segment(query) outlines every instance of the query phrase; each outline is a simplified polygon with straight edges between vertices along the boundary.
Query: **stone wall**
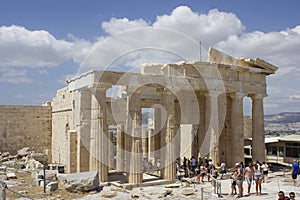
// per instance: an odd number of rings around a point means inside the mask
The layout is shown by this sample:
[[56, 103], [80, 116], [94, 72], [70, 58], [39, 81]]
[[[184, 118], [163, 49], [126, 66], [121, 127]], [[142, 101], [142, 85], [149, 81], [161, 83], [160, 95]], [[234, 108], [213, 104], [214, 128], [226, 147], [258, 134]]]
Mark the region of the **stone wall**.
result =
[[16, 154], [18, 150], [19, 150], [25, 147], [29, 147], [33, 151], [41, 153], [48, 151], [49, 159], [51, 159], [51, 133], [52, 127], [51, 120], [52, 122], [51, 113], [51, 106], [32, 106], [10, 105], [0, 105], [0, 152], [4, 152], [6, 151], [12, 154]]
[[[52, 162], [61, 164], [65, 166], [65, 171], [68, 173], [77, 171], [74, 162], [77, 156], [76, 148], [76, 144], [72, 144], [76, 141], [77, 136], [74, 123], [73, 102], [73, 93], [69, 92], [68, 86], [57, 91], [57, 93], [52, 102]], [[71, 159], [71, 155], [74, 157]]]

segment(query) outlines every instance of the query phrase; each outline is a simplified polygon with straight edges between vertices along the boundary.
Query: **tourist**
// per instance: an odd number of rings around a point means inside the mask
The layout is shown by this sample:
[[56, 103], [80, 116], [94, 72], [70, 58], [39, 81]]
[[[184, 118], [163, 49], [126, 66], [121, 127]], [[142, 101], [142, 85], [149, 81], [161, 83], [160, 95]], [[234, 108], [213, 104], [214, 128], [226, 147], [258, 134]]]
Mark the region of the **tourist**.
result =
[[289, 200], [289, 198], [285, 196], [283, 191], [279, 191], [278, 194], [278, 200]]
[[294, 181], [294, 186], [298, 185], [297, 184], [297, 177], [299, 170], [299, 165], [295, 159], [294, 162], [292, 165], [292, 178]]
[[262, 169], [259, 164], [255, 164], [254, 169], [254, 176], [256, 187], [256, 195], [261, 195], [261, 187], [262, 173]]
[[160, 160], [157, 160], [156, 166], [157, 168], [157, 174], [160, 174], [160, 167], [161, 165]]
[[210, 169], [210, 174], [212, 178], [211, 184], [214, 186], [215, 186], [217, 177], [218, 177], [218, 172], [213, 164], [212, 166], [211, 164]]
[[210, 181], [211, 173], [210, 175], [211, 171], [211, 167], [213, 166], [209, 165], [207, 166], [206, 167], [206, 173], [208, 182], [210, 182]]
[[238, 188], [238, 198], [242, 197], [243, 195], [243, 163], [241, 162], [242, 163], [237, 163], [236, 167], [237, 169], [237, 176], [236, 181]]
[[289, 195], [290, 200], [295, 200], [295, 193], [294, 192], [290, 192]]
[[187, 177], [188, 175], [188, 171], [187, 166], [188, 168], [187, 163], [188, 163], [187, 160], [189, 160], [185, 157], [184, 156], [183, 163], [184, 173], [184, 177]]
[[201, 167], [200, 165], [201, 180], [202, 184], [204, 182], [204, 178], [206, 174], [206, 170], [205, 163], [202, 163]]
[[224, 174], [226, 174], [226, 166], [225, 162], [222, 162], [220, 166], [220, 171], [221, 177], [220, 178], [222, 179]]
[[269, 179], [268, 178], [268, 167], [267, 163], [263, 162], [261, 166], [263, 172], [262, 181], [265, 182], [265, 180]]
[[252, 182], [254, 179], [254, 171], [251, 161], [245, 169], [244, 173], [245, 179], [248, 185], [248, 195], [250, 195], [250, 191]]
[[197, 162], [195, 157], [193, 156], [192, 155], [191, 162], [191, 170], [194, 171], [196, 167], [196, 163], [197, 165], [196, 161]]
[[236, 171], [234, 171], [231, 177], [232, 178], [231, 189], [231, 195], [236, 195], [237, 194], [236, 189], [236, 178], [237, 174]]
[[196, 184], [199, 184], [200, 183], [201, 171], [198, 165], [195, 170], [196, 178]]

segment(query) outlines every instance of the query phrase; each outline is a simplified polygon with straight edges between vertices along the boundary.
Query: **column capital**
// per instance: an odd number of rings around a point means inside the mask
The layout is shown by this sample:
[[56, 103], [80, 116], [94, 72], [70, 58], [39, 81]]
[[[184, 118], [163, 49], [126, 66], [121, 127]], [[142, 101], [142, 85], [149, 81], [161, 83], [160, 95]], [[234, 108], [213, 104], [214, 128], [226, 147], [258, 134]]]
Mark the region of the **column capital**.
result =
[[249, 94], [248, 96], [252, 98], [253, 99], [262, 99], [268, 96], [265, 94]]
[[240, 98], [241, 100], [245, 95], [246, 97], [246, 93], [238, 92], [234, 92], [236, 93], [230, 93], [229, 95], [232, 99], [236, 99]]
[[207, 92], [203, 92], [203, 95], [206, 97], [217, 97], [225, 92], [215, 91], [205, 91]]

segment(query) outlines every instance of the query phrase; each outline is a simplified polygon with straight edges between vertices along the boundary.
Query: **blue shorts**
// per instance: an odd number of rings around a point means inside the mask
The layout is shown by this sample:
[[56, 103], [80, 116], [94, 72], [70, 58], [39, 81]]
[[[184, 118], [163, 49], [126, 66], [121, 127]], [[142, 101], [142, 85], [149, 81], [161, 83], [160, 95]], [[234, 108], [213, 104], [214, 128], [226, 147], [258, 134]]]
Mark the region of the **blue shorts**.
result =
[[261, 175], [255, 175], [254, 178], [256, 180], [258, 180], [262, 178]]
[[246, 180], [247, 184], [251, 184], [252, 182], [252, 178], [246, 178]]

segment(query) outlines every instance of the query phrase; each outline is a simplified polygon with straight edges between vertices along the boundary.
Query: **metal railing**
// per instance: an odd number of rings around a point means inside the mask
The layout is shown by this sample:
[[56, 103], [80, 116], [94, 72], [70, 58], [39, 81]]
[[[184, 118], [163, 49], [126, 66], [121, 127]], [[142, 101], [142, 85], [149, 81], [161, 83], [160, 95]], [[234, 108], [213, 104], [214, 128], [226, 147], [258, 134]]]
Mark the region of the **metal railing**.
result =
[[25, 195], [19, 193], [8, 188], [6, 183], [4, 181], [0, 181], [0, 188], [1, 186], [0, 195], [0, 200], [6, 200], [6, 190], [18, 195], [21, 197], [23, 197], [28, 199], [35, 200]]

